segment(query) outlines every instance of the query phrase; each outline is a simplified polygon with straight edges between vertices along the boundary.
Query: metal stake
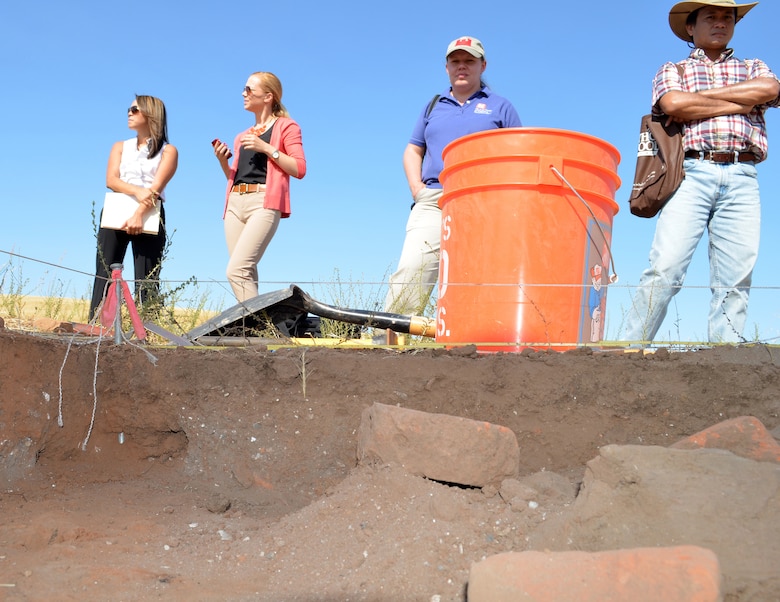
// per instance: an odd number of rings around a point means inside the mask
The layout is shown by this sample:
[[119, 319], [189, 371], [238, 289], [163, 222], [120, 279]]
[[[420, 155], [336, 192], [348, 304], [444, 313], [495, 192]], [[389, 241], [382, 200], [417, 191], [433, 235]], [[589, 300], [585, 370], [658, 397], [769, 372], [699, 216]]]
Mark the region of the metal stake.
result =
[[[123, 343], [123, 334], [121, 328], [121, 306], [123, 297], [121, 287], [121, 277], [114, 280], [116, 296], [116, 310], [114, 324], [114, 341], [117, 346]], [[117, 270], [122, 271], [123, 269], [123, 264], [118, 263], [109, 265], [112, 273]]]

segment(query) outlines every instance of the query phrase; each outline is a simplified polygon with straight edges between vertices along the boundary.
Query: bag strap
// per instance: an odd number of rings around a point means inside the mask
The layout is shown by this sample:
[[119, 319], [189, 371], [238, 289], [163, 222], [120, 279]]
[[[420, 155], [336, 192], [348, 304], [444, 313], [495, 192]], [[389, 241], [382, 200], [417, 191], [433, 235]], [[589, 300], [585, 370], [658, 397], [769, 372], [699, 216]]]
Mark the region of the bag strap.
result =
[[676, 65], [679, 75], [681, 79], [684, 77], [685, 69], [685, 65], [683, 64], [678, 63], [674, 64]]
[[[678, 71], [678, 73], [681, 79], [682, 80], [684, 76], [685, 70], [684, 62], [683, 64], [678, 63], [674, 63]], [[664, 112], [660, 114], [664, 115]]]
[[[429, 103], [425, 113], [425, 119], [427, 120], [429, 116], [433, 110], [436, 104], [441, 96], [437, 93], [431, 100]], [[426, 126], [427, 128], [427, 124], [426, 122]]]
[[427, 119], [433, 110], [441, 95], [437, 94], [432, 98], [432, 99], [429, 104], [425, 114], [426, 119]]
[[[429, 116], [433, 110], [441, 95], [436, 94], [429, 103], [425, 112], [425, 119], [427, 120]], [[410, 209], [413, 209], [415, 205], [415, 202], [412, 202]], [[423, 146], [423, 152], [425, 152], [425, 146]]]

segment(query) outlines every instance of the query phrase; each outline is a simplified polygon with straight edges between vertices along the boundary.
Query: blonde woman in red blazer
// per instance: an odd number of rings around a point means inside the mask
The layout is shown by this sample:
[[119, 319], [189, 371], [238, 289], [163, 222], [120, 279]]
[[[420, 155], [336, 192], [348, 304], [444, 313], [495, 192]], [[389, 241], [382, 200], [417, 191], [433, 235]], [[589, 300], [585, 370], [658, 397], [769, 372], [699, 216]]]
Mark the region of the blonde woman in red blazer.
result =
[[278, 227], [280, 219], [289, 217], [291, 213], [289, 188], [291, 176], [302, 179], [307, 171], [300, 126], [291, 119], [282, 102], [282, 84], [273, 73], [257, 72], [249, 76], [243, 91], [244, 108], [255, 114], [255, 125], [237, 135], [234, 141], [232, 153], [226, 144], [218, 140], [213, 141], [214, 151], [228, 182], [223, 216], [226, 240], [230, 257], [226, 274], [237, 300], [241, 302], [258, 295], [258, 275], [257, 266]]

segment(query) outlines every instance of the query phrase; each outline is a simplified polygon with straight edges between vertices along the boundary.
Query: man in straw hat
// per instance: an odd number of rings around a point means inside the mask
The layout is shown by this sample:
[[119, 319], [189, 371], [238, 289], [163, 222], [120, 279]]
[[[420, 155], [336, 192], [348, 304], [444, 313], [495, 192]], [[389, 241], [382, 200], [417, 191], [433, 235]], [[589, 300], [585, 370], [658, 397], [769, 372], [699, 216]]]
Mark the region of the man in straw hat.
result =
[[709, 236], [710, 284], [712, 293], [708, 322], [708, 340], [714, 342], [742, 343], [753, 269], [757, 258], [760, 226], [760, 200], [755, 166], [767, 157], [766, 109], [780, 105], [780, 82], [763, 61], [757, 59], [740, 60], [728, 46], [736, 25], [757, 3], [737, 4], [732, 0], [682, 1], [674, 5], [669, 14], [670, 26], [675, 35], [693, 47], [690, 56], [679, 64], [685, 69], [682, 78], [674, 62], [665, 63], [655, 76], [652, 94], [652, 111], [684, 124], [684, 181], [660, 213], [650, 253], [650, 266], [643, 273], [627, 319], [626, 340], [647, 342], [654, 338], [665, 317], [669, 302], [680, 289], [694, 252], [705, 230]]

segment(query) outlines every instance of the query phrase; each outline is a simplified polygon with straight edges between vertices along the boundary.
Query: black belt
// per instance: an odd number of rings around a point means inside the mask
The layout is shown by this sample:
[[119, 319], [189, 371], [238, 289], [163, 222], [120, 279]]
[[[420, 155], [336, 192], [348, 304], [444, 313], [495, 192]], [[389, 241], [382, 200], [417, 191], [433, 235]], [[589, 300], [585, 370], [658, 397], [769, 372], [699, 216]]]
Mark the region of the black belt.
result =
[[706, 151], [700, 151], [690, 150], [685, 152], [685, 157], [709, 161], [717, 163], [757, 162], [757, 158], [755, 154], [750, 152]]

